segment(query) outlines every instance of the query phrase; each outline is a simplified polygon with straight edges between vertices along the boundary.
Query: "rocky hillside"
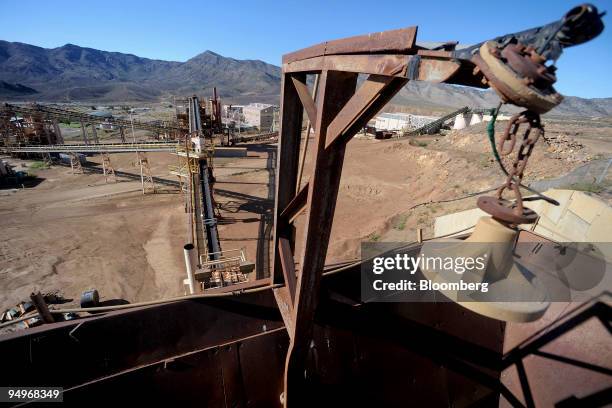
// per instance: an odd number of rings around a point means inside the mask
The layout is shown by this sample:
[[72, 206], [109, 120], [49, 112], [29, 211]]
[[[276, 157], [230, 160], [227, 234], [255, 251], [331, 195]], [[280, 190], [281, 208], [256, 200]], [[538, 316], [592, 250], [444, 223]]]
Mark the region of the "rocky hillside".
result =
[[37, 91], [33, 89], [18, 83], [14, 84], [11, 84], [4, 81], [0, 80], [0, 94], [2, 95], [19, 97], [25, 95], [37, 94]]
[[[227, 58], [208, 50], [184, 62], [154, 60], [121, 53], [102, 51], [69, 44], [53, 49], [46, 49], [26, 44], [0, 41], [0, 97], [60, 101], [80, 100], [117, 101], [144, 101], [157, 100], [165, 95], [197, 93], [209, 94], [213, 86], [217, 86], [222, 96], [248, 98], [253, 95], [278, 98], [280, 79], [280, 68], [260, 61]], [[31, 90], [36, 90], [35, 96]]]
[[[206, 51], [184, 62], [154, 60], [123, 53], [102, 51], [69, 44], [53, 49], [46, 49], [22, 43], [0, 41], [0, 98], [12, 99], [60, 101], [157, 101], [164, 97], [194, 93], [210, 95], [213, 86], [217, 86], [222, 97], [235, 103], [243, 103], [254, 101], [279, 104], [280, 78], [280, 68], [258, 60], [239, 60], [222, 56], [211, 51]], [[498, 99], [494, 92], [442, 84], [434, 84], [414, 81], [409, 83], [393, 100], [394, 104], [407, 106], [412, 109], [423, 110], [449, 111], [464, 106], [491, 108], [497, 105]], [[612, 98], [587, 99], [568, 96], [561, 105], [551, 112], [552, 115], [591, 116], [612, 116]]]

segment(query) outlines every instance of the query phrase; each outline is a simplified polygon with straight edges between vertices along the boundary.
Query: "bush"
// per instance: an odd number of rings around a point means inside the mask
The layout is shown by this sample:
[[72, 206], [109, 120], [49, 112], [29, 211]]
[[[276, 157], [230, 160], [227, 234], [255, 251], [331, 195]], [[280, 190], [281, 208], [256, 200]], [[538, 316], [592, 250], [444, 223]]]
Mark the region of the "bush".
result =
[[413, 140], [410, 140], [409, 144], [413, 146], [422, 147], [427, 147], [428, 143], [420, 140], [416, 140], [412, 139]]
[[406, 214], [402, 214], [398, 216], [397, 215], [393, 228], [397, 230], [404, 230], [406, 225], [407, 219], [408, 218]]
[[31, 169], [46, 169], [50, 167], [46, 162], [40, 161], [36, 161], [29, 165], [30, 170]]

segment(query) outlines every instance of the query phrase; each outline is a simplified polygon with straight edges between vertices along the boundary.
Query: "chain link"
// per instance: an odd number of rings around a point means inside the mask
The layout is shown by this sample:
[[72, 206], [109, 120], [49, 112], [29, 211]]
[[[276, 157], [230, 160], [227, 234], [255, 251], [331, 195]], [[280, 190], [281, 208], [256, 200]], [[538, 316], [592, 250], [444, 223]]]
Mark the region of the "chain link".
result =
[[535, 145], [539, 138], [544, 135], [544, 128], [541, 122], [540, 115], [531, 111], [524, 111], [513, 116], [510, 121], [498, 145], [498, 150], [501, 156], [507, 156], [512, 153], [516, 144], [518, 134], [521, 127], [526, 124], [527, 126], [523, 133], [520, 147], [511, 168], [508, 172], [508, 176], [505, 183], [497, 190], [497, 198], [502, 199], [503, 192], [507, 189], [514, 193], [515, 200], [514, 213], [518, 216], [522, 216], [524, 208], [522, 196], [519, 188], [523, 178], [524, 172]]

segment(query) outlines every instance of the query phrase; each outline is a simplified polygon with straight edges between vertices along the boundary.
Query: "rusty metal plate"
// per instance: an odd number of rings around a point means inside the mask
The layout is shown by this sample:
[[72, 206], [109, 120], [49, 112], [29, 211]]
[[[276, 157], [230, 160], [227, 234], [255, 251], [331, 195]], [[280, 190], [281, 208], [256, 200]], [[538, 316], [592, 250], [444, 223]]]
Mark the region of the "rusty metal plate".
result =
[[509, 201], [489, 196], [483, 196], [478, 198], [477, 205], [480, 209], [489, 214], [494, 218], [503, 222], [517, 225], [522, 224], [531, 224], [537, 221], [538, 215], [532, 210], [524, 206], [522, 214], [517, 214]]

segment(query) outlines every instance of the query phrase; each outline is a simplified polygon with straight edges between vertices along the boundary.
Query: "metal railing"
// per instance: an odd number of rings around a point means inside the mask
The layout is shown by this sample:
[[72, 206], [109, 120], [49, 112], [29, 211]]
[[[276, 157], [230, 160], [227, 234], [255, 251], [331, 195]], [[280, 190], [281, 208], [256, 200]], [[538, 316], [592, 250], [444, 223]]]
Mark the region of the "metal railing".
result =
[[[208, 253], [203, 257], [210, 258], [214, 260], [201, 260], [201, 264], [202, 270], [209, 271], [211, 276], [209, 281], [210, 287], [217, 287], [230, 285], [240, 283], [247, 282], [248, 278], [241, 270], [241, 266], [247, 262], [245, 253], [243, 248]], [[234, 253], [238, 251], [238, 255], [228, 256], [228, 253]]]

